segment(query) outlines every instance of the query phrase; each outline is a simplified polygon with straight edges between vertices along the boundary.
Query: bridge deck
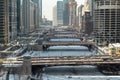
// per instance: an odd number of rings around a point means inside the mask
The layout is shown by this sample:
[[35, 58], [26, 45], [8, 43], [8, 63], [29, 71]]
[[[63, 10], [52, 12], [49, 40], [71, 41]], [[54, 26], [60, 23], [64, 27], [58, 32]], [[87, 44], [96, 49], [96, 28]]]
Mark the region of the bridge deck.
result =
[[80, 35], [80, 33], [74, 32], [67, 32], [62, 31], [58, 32], [50, 32], [46, 34], [73, 34]]
[[63, 38], [67, 39], [67, 38], [80, 39], [84, 39], [82, 37], [73, 35], [74, 36], [48, 36], [45, 38], [52, 39], [59, 39]]
[[95, 65], [108, 64], [120, 64], [120, 61], [119, 63], [120, 59], [119, 61], [104, 61], [101, 59], [89, 59], [83, 60], [79, 60], [75, 59], [77, 60], [55, 60], [41, 61], [32, 61], [32, 65], [46, 65], [50, 66], [55, 65]]
[[[120, 58], [113, 58], [115, 59], [110, 58], [110, 56], [105, 55], [107, 56], [102, 55], [104, 56], [71, 56], [73, 57], [69, 56], [57, 57], [58, 56], [54, 57], [55, 56], [51, 57], [32, 57], [31, 60], [32, 65], [41, 65], [46, 66], [46, 65], [50, 66], [59, 65], [94, 65], [109, 64], [120, 64]], [[23, 63], [23, 58], [19, 58], [15, 61], [16, 60], [10, 61], [9, 60], [7, 61], [2, 62], [7, 65], [7, 64], [10, 65], [10, 64], [14, 65], [18, 64], [16, 65], [22, 65]]]
[[66, 41], [43, 41], [42, 45], [50, 45], [48, 46], [55, 45], [53, 46], [62, 45], [64, 46], [65, 45], [83, 45], [81, 46], [93, 45], [92, 43], [88, 42], [75, 41], [68, 41], [70, 42]]

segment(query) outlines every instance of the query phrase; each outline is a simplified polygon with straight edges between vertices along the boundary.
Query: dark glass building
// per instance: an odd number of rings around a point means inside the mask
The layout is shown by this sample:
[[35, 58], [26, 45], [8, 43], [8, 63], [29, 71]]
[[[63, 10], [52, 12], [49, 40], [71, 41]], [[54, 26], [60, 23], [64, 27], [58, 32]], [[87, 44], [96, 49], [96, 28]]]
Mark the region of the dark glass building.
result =
[[69, 25], [69, 0], [63, 0], [63, 25], [65, 26]]
[[8, 4], [9, 6], [9, 13], [8, 11], [9, 15], [9, 26], [10, 36], [11, 41], [12, 40], [16, 39], [17, 35], [17, 22], [18, 24], [17, 19], [17, 0], [9, 0]]

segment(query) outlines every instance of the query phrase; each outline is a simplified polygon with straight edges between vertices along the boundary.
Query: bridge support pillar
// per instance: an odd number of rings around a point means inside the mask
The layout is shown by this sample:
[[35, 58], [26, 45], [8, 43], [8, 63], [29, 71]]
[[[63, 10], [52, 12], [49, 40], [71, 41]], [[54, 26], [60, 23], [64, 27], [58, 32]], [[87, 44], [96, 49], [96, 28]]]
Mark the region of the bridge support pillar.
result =
[[29, 45], [30, 49], [30, 50], [37, 51], [43, 51], [43, 47], [41, 43], [40, 45]]
[[46, 45], [44, 46], [43, 47], [43, 51], [45, 51], [50, 47]]
[[30, 76], [31, 74], [31, 66], [32, 68], [31, 63], [31, 57], [29, 56], [25, 56], [23, 62], [23, 70], [24, 74]]
[[87, 46], [89, 51], [91, 51], [93, 49], [92, 45], [89, 45]]

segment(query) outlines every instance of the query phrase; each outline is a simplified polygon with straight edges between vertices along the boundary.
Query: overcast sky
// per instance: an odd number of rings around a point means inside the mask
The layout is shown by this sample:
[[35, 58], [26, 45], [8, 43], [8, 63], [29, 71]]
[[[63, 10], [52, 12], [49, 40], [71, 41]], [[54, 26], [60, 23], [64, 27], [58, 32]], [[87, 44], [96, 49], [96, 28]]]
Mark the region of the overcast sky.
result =
[[[43, 2], [43, 9], [42, 7], [43, 11], [43, 17], [44, 15], [47, 19], [48, 17], [48, 20], [52, 20], [53, 18], [53, 7], [56, 5], [57, 1], [57, 0], [42, 0]], [[78, 6], [84, 3], [84, 0], [76, 0], [78, 5]], [[63, 0], [58, 0], [60, 1], [61, 1]]]

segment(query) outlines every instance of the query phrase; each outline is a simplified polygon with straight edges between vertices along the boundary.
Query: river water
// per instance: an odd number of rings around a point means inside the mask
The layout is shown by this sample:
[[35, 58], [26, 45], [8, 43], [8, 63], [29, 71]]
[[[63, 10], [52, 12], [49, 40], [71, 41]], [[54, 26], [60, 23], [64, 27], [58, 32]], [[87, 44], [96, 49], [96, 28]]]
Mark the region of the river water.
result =
[[[82, 65], [78, 66], [59, 66], [47, 67], [43, 68], [42, 79], [43, 80], [120, 80], [120, 76], [112, 76], [104, 75], [98, 71], [97, 67], [96, 66], [88, 65]], [[96, 52], [94, 51], [89, 51], [87, 47], [81, 46], [53, 46], [49, 48], [48, 47], [48, 51], [29, 51], [27, 52], [23, 55], [21, 56], [29, 56], [27, 55], [34, 56], [74, 56], [87, 55], [96, 54]], [[13, 74], [12, 76], [11, 74], [10, 80], [17, 80], [14, 78], [16, 76], [14, 75], [14, 77], [13, 78]], [[55, 40], [50, 40], [53, 41], [57, 41]], [[68, 40], [72, 41], [71, 39]], [[65, 41], [67, 41], [66, 38]], [[23, 78], [19, 79], [22, 80], [22, 79]], [[74, 40], [77, 41], [79, 40]], [[19, 75], [15, 75], [17, 76]]]
[[[46, 67], [43, 69], [42, 80], [120, 80], [120, 76], [110, 76], [104, 75], [100, 72], [98, 70], [96, 66], [88, 65], [81, 65], [79, 66], [60, 66]], [[89, 51], [87, 47], [81, 46], [53, 46], [49, 48], [48, 51], [40, 52], [41, 51], [37, 52], [31, 52], [31, 54], [30, 55], [35, 56], [74, 56], [87, 55], [96, 54], [96, 52], [94, 51]], [[24, 57], [26, 55], [29, 55], [28, 52], [29, 53], [28, 51], [25, 55], [24, 53]]]
[[45, 80], [120, 80], [120, 76], [108, 76], [104, 75], [97, 70], [96, 66], [84, 65], [82, 66], [68, 66], [54, 67], [50, 67], [46, 68], [44, 74], [43, 72], [42, 79]]

